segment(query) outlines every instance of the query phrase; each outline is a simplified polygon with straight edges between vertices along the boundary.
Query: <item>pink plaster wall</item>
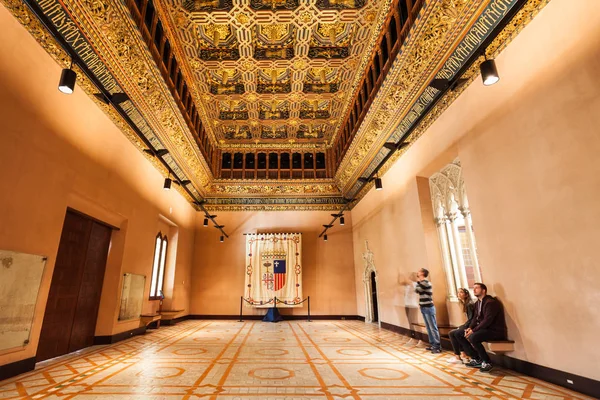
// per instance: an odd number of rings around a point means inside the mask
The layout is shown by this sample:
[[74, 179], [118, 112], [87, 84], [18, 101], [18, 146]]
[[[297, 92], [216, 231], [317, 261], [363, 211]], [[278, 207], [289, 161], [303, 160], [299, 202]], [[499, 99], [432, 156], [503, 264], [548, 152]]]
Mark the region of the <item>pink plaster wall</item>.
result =
[[362, 289], [358, 285], [358, 276], [362, 268], [361, 251], [367, 238], [386, 284], [382, 289], [382, 321], [407, 326], [401, 301], [395, 301], [399, 287], [392, 278], [426, 265], [435, 271], [433, 279], [438, 309], [444, 307], [444, 278], [438, 250], [428, 249], [425, 223], [422, 219], [416, 177], [428, 177], [458, 155], [461, 161], [476, 233], [484, 282], [505, 302], [510, 337], [516, 341], [516, 350], [510, 356], [599, 380], [600, 348], [596, 345], [600, 324], [600, 270], [597, 265], [600, 211], [598, 200], [600, 193], [600, 54], [600, 2], [593, 0], [553, 0], [496, 60], [502, 80], [492, 87], [484, 87], [478, 79], [383, 177], [384, 191], [372, 191], [352, 210], [358, 310], [364, 314]]
[[[122, 276], [125, 272], [150, 275], [154, 248], [154, 238], [164, 216], [177, 225], [178, 243], [170, 258], [167, 274], [178, 293], [168, 300], [176, 308], [189, 308], [189, 278], [193, 247], [195, 211], [176, 191], [165, 192], [162, 188], [163, 178], [159, 173], [79, 88], [70, 96], [62, 94], [56, 89], [61, 70], [56, 64], [4, 7], [0, 6], [0, 24], [2, 31], [0, 51], [0, 180], [3, 184], [0, 196], [0, 248], [4, 249], [48, 256], [37, 303], [30, 344], [24, 348], [0, 354], [0, 365], [35, 356], [37, 345], [66, 209], [72, 207], [122, 229], [113, 234], [104, 283], [96, 335], [109, 335], [138, 327], [139, 321], [117, 322]], [[144, 313], [157, 309], [157, 302], [145, 301]]]
[[[239, 311], [240, 297], [244, 292], [245, 237], [242, 233], [267, 232], [297, 232], [303, 235], [303, 248], [302, 252], [304, 297], [311, 295], [311, 315], [356, 315], [356, 303], [353, 268], [351, 221], [347, 216], [345, 226], [339, 226], [339, 222], [328, 233], [328, 242], [317, 238], [323, 226], [331, 221], [331, 212], [286, 211], [284, 212], [215, 212], [219, 224], [223, 225], [230, 237], [220, 244], [219, 239], [220, 232], [212, 226], [203, 228], [203, 215], [198, 214], [194, 263], [192, 269], [192, 291], [190, 313], [198, 315], [237, 315]], [[281, 312], [306, 315], [306, 308], [295, 308]], [[253, 310], [244, 308], [244, 313], [252, 314]], [[264, 314], [265, 310], [256, 310], [255, 314]]]

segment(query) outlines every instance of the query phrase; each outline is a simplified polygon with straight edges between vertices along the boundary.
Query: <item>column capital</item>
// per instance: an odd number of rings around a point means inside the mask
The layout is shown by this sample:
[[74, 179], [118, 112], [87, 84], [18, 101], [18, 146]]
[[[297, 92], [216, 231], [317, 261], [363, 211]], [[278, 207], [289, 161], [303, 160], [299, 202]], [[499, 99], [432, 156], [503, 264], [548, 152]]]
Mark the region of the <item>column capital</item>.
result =
[[471, 213], [469, 208], [467, 207], [459, 207], [459, 211], [461, 212], [465, 219], [466, 218], [471, 214], [469, 213]]
[[456, 213], [447, 213], [446, 215], [445, 213], [446, 220], [450, 222], [454, 222], [457, 218], [458, 214]]

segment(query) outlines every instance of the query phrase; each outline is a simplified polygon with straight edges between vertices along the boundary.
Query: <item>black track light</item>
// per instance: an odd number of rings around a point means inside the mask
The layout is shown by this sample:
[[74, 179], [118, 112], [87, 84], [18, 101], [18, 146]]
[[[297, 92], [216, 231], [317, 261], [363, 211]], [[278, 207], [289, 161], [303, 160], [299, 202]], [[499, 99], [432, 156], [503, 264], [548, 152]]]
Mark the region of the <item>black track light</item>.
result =
[[221, 243], [224, 242], [224, 236], [220, 236], [220, 241]]
[[204, 219], [204, 223], [203, 225], [204, 227], [208, 227], [208, 218], [206, 218]]
[[67, 69], [63, 69], [61, 75], [58, 88], [61, 93], [68, 94], [72, 94], [74, 90], [77, 76], [76, 72], [72, 70], [73, 61], [71, 61], [71, 66]]
[[377, 177], [376, 177], [374, 181], [375, 181], [375, 186], [376, 190], [381, 190], [383, 189], [382, 182], [381, 178]]
[[173, 181], [169, 178], [166, 178], [164, 184], [164, 190], [170, 190], [172, 182]]
[[328, 237], [326, 233], [324, 236], [324, 241], [328, 241]]
[[343, 226], [344, 226], [345, 222], [344, 217], [342, 216], [340, 216], [340, 225]]
[[483, 82], [484, 85], [487, 86], [493, 85], [499, 81], [499, 75], [495, 63], [494, 59], [486, 60], [480, 64], [480, 69]]

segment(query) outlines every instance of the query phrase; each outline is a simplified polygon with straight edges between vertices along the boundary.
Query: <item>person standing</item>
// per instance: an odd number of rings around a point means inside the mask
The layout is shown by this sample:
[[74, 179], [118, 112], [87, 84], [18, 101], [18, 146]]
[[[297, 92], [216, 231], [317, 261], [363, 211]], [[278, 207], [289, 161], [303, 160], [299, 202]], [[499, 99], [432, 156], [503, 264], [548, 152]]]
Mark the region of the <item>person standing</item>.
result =
[[455, 356], [451, 357], [446, 361], [449, 363], [462, 363], [461, 354], [466, 358], [466, 353], [461, 349], [461, 345], [458, 338], [464, 338], [465, 331], [470, 325], [474, 317], [475, 311], [474, 303], [471, 297], [469, 290], [465, 288], [460, 288], [458, 291], [457, 296], [462, 309], [467, 317], [467, 321], [459, 327], [449, 332], [449, 335]]
[[417, 273], [417, 283], [415, 290], [419, 295], [419, 306], [424, 319], [428, 335], [430, 346], [426, 349], [432, 351], [432, 353], [441, 353], [441, 346], [439, 330], [438, 330], [436, 318], [436, 310], [433, 301], [432, 294], [433, 296], [432, 286], [428, 279], [429, 271], [422, 267]]
[[490, 341], [506, 340], [507, 336], [507, 330], [504, 312], [502, 305], [497, 299], [487, 294], [487, 288], [485, 284], [481, 283], [474, 283], [474, 293], [478, 300], [475, 305], [475, 316], [468, 327], [465, 331], [464, 337], [457, 338], [461, 346], [467, 354], [473, 359], [465, 365], [470, 367], [479, 368], [481, 372], [490, 372], [493, 368], [490, 358], [481, 342]]
[[407, 279], [400, 274], [398, 281], [400, 284], [405, 286], [404, 291], [404, 306], [410, 331], [414, 331], [414, 325], [417, 321], [417, 314], [419, 306], [419, 295], [415, 292], [417, 277], [417, 273], [413, 272]]

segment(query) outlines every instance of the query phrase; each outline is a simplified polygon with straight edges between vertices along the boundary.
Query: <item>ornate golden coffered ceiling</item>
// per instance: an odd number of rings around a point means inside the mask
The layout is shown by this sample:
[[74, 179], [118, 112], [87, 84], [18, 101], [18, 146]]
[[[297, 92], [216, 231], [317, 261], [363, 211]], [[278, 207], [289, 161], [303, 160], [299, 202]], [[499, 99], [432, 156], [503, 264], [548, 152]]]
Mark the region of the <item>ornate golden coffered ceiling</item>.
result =
[[389, 0], [326, 0], [310, 1], [288, 0], [252, 0], [247, 2], [228, 0], [168, 0], [155, 3], [174, 51], [185, 64], [182, 68], [187, 82], [193, 82], [192, 93], [200, 115], [210, 136], [219, 148], [238, 147], [258, 147], [273, 148], [274, 144], [294, 143], [294, 147], [322, 145], [323, 149], [330, 143], [353, 94], [353, 85], [363, 71], [357, 68], [363, 58], [370, 56], [378, 31], [378, 24], [387, 14]]
[[[329, 210], [340, 209], [347, 198], [361, 198], [370, 185], [359, 184], [359, 178], [368, 175], [386, 156], [384, 143], [403, 139], [413, 142], [462, 91], [458, 90], [441, 94], [427, 85], [434, 77], [449, 79], [455, 76], [472, 52], [517, 3], [521, 9], [491, 44], [488, 54], [493, 56], [509, 42], [549, 0], [442, 0], [425, 3], [385, 80], [335, 173], [335, 179], [266, 179], [251, 181], [215, 178], [210, 167], [211, 160], [199, 150], [197, 141], [126, 6], [121, 1], [57, 0], [0, 0], [64, 68], [69, 65], [70, 55], [77, 54], [82, 65], [77, 65], [78, 83], [140, 150], [152, 148], [153, 156], [144, 152], [151, 162], [166, 175], [165, 164], [177, 180], [185, 183], [177, 188], [192, 202], [203, 201], [207, 209], [294, 209]], [[173, 53], [182, 61], [182, 69], [203, 123], [210, 128], [210, 139], [222, 147], [236, 149], [263, 147], [278, 149], [325, 147], [332, 139], [358, 87], [370, 53], [389, 6], [386, 1], [340, 0], [249, 0], [170, 0], [156, 3], [156, 11], [165, 22], [165, 33], [173, 44]], [[112, 93], [126, 93], [128, 99], [119, 105], [109, 105], [96, 95], [101, 88]], [[477, 67], [473, 66], [461, 75], [471, 81], [477, 74]], [[426, 116], [410, 134], [404, 135], [420, 115]], [[400, 150], [382, 167], [383, 172], [400, 154]], [[439, 100], [430, 113], [423, 114], [434, 99]]]

